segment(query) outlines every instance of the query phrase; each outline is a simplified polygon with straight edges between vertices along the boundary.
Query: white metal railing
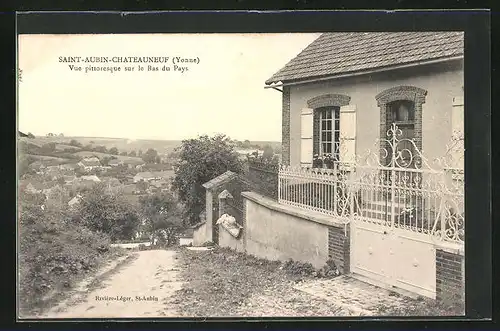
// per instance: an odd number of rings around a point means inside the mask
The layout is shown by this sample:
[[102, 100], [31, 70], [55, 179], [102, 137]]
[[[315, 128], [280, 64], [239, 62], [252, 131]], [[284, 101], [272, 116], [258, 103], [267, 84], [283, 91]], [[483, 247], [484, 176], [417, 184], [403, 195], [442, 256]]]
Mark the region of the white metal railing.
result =
[[[437, 170], [429, 167], [426, 160], [416, 147], [413, 140], [398, 139], [399, 129], [394, 125], [387, 134], [391, 139], [386, 140], [385, 150], [371, 155], [375, 157], [376, 163], [358, 160], [349, 167], [342, 167], [336, 162], [331, 169], [321, 169], [285, 166], [280, 166], [278, 177], [278, 202], [323, 214], [347, 221], [355, 218], [360, 221], [374, 223], [393, 228], [399, 228], [428, 235], [443, 241], [464, 242], [464, 191], [463, 172], [451, 171], [447, 167]], [[403, 142], [413, 144], [413, 151], [398, 149], [398, 143]], [[381, 164], [379, 155], [385, 155], [385, 161]]]
[[281, 203], [339, 218], [347, 218], [350, 213], [352, 198], [347, 191], [347, 180], [348, 172], [339, 169], [337, 162], [332, 169], [321, 169], [285, 166], [281, 166], [278, 175], [278, 201]]

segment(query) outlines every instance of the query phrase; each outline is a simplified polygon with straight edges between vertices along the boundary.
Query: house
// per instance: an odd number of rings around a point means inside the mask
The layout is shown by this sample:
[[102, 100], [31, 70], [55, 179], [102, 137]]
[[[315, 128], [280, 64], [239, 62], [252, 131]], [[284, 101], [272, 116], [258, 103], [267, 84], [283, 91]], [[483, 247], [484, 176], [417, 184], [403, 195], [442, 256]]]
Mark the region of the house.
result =
[[158, 180], [162, 179], [163, 174], [161, 173], [163, 172], [141, 172], [139, 173], [138, 173], [134, 176], [133, 181], [136, 183], [142, 180], [143, 181], [147, 181]]
[[446, 151], [446, 145], [452, 139], [452, 119], [454, 104], [463, 102], [463, 64], [464, 44], [462, 32], [391, 32], [387, 33], [324, 33], [281, 69], [266, 81], [267, 87], [282, 88], [283, 160], [285, 164], [312, 166], [314, 155], [333, 154], [334, 158], [339, 158], [341, 137], [345, 137], [346, 158], [352, 158], [356, 155], [362, 155], [372, 149], [374, 141], [380, 138], [387, 138], [387, 132], [393, 123], [397, 124], [405, 138], [414, 139], [416, 148], [424, 150], [429, 161], [442, 156]]
[[[310, 263], [318, 269], [332, 259], [339, 272], [369, 282], [402, 290], [438, 300], [459, 300], [465, 296], [464, 238], [465, 233], [463, 157], [464, 103], [463, 89], [464, 75], [464, 34], [460, 32], [385, 32], [324, 33], [264, 83], [282, 94], [282, 163], [276, 172], [263, 169], [260, 177], [277, 179], [277, 198], [257, 193], [252, 178], [243, 178], [225, 173], [205, 183], [207, 220], [195, 228], [195, 236], [203, 234], [203, 239], [269, 260], [293, 260]], [[215, 220], [226, 213], [244, 226], [243, 235], [239, 238], [229, 236], [228, 231]]]
[[124, 165], [124, 164], [123, 160], [117, 159], [113, 159], [108, 162], [108, 165], [112, 167], [116, 167], [119, 166]]
[[78, 168], [78, 166], [77, 164], [67, 163], [68, 164], [63, 164], [59, 165], [60, 170], [67, 171], [73, 171]]
[[80, 161], [77, 165], [85, 169], [86, 170], [90, 170], [102, 167], [100, 160], [96, 157], [88, 157], [90, 158], [85, 158]]
[[[349, 273], [434, 298], [448, 290], [440, 286], [446, 282], [436, 276], [437, 263], [449, 245], [455, 246], [457, 261], [463, 260], [463, 208], [464, 34], [460, 32], [393, 32], [357, 33], [324, 33], [265, 82], [267, 86], [282, 91], [282, 162], [289, 167], [280, 171], [280, 204], [298, 207], [307, 216], [314, 211], [331, 218], [331, 222], [349, 222], [350, 234]], [[314, 178], [310, 168], [330, 168], [340, 175], [330, 185], [331, 172]], [[310, 198], [314, 191], [307, 186], [319, 178], [329, 188]], [[458, 194], [451, 198], [437, 186]], [[438, 225], [436, 210], [444, 217]], [[300, 189], [292, 178], [301, 178]], [[445, 205], [453, 205], [456, 211], [450, 212]], [[344, 208], [348, 204], [355, 204], [355, 209]], [[335, 255], [335, 248], [331, 248], [328, 255]], [[396, 237], [387, 237], [385, 233], [394, 233]], [[294, 196], [295, 188], [302, 194]], [[454, 289], [462, 291], [459, 283]], [[331, 228], [329, 235], [336, 236]]]
[[80, 179], [82, 181], [88, 181], [97, 182], [101, 182], [101, 180], [95, 175], [91, 175], [89, 176], [81, 176]]

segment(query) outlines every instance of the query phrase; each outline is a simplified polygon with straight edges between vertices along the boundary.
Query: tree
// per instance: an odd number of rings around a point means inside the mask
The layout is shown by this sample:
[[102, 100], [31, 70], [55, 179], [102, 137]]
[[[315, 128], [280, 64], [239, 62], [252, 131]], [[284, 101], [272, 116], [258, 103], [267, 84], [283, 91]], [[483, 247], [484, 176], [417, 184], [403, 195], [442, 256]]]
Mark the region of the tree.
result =
[[76, 140], [74, 139], [72, 139], [69, 144], [69, 145], [77, 147], [82, 147], [82, 144]]
[[22, 153], [19, 157], [18, 172], [19, 176], [21, 177], [31, 172], [30, 169], [29, 165], [34, 162], [35, 162], [35, 159], [31, 156], [23, 154]]
[[141, 157], [142, 157], [143, 151], [141, 150], [138, 151], [138, 156]]
[[243, 165], [235, 151], [235, 147], [228, 137], [222, 135], [218, 135], [211, 137], [205, 135], [195, 139], [184, 140], [179, 148], [179, 160], [175, 166], [175, 173], [172, 185], [173, 189], [177, 191], [179, 199], [185, 206], [186, 217], [190, 224], [194, 224], [199, 222], [199, 216], [205, 205], [205, 190], [201, 185], [229, 170], [238, 173], [242, 173]]
[[107, 150], [105, 146], [97, 146], [93, 148], [93, 151], [103, 153], [107, 153]]
[[242, 145], [242, 147], [248, 149], [252, 147], [252, 146], [249, 140], [245, 140]]
[[142, 158], [145, 163], [155, 163], [156, 159], [157, 155], [158, 157], [158, 153], [155, 149], [149, 148], [142, 156]]
[[160, 164], [161, 162], [161, 157], [160, 156], [156, 156], [155, 161], [156, 164]]
[[35, 137], [30, 131], [27, 135], [28, 138], [32, 139], [36, 138]]
[[64, 134], [62, 133], [59, 134], [60, 137], [64, 137]]
[[136, 183], [136, 188], [141, 191], [146, 191], [149, 185], [147, 184], [149, 183], [141, 179], [140, 181]]
[[127, 156], [128, 155], [126, 151], [124, 151], [119, 154], [122, 156]]
[[118, 155], [119, 152], [117, 148], [115, 147], [113, 147], [109, 149], [109, 153], [113, 155]]
[[137, 155], [135, 151], [131, 151], [129, 154], [129, 156], [134, 157]]
[[[173, 244], [176, 238], [177, 233], [182, 227], [182, 216], [176, 200], [172, 194], [163, 192], [151, 195], [139, 199], [141, 214], [144, 221], [143, 231], [147, 232], [150, 236], [152, 243], [157, 239], [165, 239], [165, 243], [167, 246]], [[162, 238], [161, 233], [165, 233], [166, 237]]]
[[77, 220], [86, 227], [95, 232], [101, 232], [109, 235], [112, 241], [121, 240], [129, 240], [133, 238], [140, 223], [138, 211], [120, 195], [116, 195], [106, 190], [105, 185], [97, 184], [84, 194], [79, 205], [77, 213]]
[[262, 155], [264, 161], [270, 161], [272, 158], [274, 154], [274, 152], [271, 146], [270, 145], [266, 145], [264, 148], [263, 155], [263, 157]]
[[104, 157], [100, 160], [100, 161], [102, 165], [107, 166], [108, 166], [110, 161], [114, 159], [116, 159], [116, 157], [112, 156], [106, 156]]
[[41, 149], [42, 153], [44, 153], [49, 154], [55, 151], [56, 147], [56, 143], [54, 142], [50, 142], [50, 143], [43, 144]]

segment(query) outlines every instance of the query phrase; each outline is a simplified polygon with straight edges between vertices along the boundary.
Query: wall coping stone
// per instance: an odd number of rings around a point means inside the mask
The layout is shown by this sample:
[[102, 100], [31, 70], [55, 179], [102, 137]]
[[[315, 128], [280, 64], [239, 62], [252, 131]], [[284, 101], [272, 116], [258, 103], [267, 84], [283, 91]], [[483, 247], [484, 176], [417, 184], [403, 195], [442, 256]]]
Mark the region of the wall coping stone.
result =
[[450, 253], [462, 256], [466, 255], [465, 254], [464, 250], [464, 246], [463, 244], [447, 242], [436, 243], [436, 250], [441, 250]]
[[297, 207], [281, 204], [269, 198], [255, 192], [242, 192], [241, 195], [245, 198], [265, 207], [269, 209], [291, 215], [305, 220], [310, 221], [324, 225], [342, 228], [347, 224], [344, 221], [336, 219], [331, 216], [327, 216], [313, 211], [309, 211], [303, 210]]

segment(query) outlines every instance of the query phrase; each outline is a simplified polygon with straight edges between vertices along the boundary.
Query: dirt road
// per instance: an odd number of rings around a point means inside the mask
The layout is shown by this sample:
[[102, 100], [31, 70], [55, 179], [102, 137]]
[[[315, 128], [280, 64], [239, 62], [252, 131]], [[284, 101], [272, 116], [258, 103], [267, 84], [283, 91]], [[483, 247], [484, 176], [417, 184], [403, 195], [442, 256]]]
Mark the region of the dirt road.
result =
[[176, 267], [175, 251], [157, 250], [135, 252], [134, 260], [120, 267], [100, 283], [97, 289], [88, 289], [75, 294], [70, 300], [61, 304], [47, 312], [43, 317], [48, 318], [123, 318], [146, 317], [172, 317], [179, 316], [172, 303], [175, 292], [182, 287], [179, 277], [179, 271]]

